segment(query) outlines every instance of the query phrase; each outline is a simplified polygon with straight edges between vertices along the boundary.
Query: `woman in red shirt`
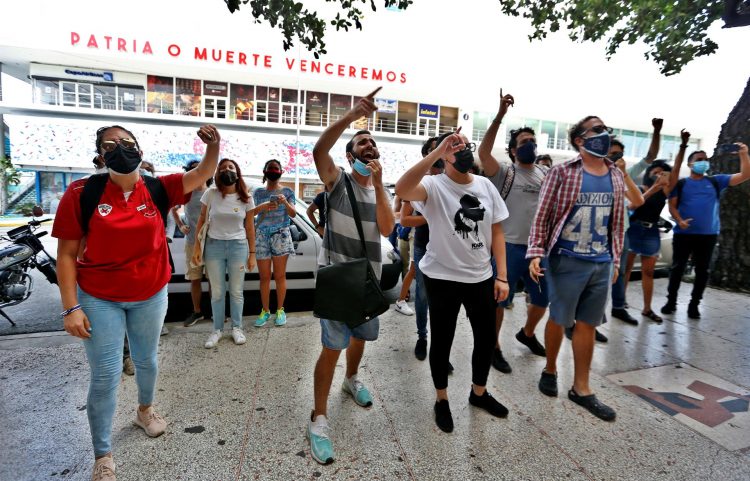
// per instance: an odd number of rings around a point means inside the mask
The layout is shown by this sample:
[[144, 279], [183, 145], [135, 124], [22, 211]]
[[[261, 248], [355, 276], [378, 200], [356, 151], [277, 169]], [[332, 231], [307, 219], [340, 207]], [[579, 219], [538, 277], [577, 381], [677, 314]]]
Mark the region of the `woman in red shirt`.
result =
[[[121, 126], [101, 127], [96, 133], [96, 150], [108, 169], [106, 184], [89, 219], [83, 218], [81, 197], [88, 182], [98, 180], [93, 177], [79, 180], [71, 184], [60, 202], [52, 233], [58, 240], [58, 276], [63, 308], [64, 328], [70, 334], [83, 339], [91, 374], [87, 405], [87, 410], [95, 457], [92, 480], [115, 480], [111, 448], [111, 431], [122, 364], [123, 339], [126, 333], [136, 370], [139, 404], [133, 423], [152, 437], [162, 435], [167, 423], [152, 408], [157, 371], [157, 351], [160, 334], [167, 308], [167, 286], [171, 272], [163, 219], [149, 189], [139, 174], [142, 153], [133, 133]], [[169, 207], [186, 202], [186, 197], [213, 175], [218, 160], [220, 136], [216, 128], [210, 125], [199, 128], [198, 136], [207, 146], [205, 155], [198, 167], [188, 172], [159, 177], [161, 190], [168, 200]]]

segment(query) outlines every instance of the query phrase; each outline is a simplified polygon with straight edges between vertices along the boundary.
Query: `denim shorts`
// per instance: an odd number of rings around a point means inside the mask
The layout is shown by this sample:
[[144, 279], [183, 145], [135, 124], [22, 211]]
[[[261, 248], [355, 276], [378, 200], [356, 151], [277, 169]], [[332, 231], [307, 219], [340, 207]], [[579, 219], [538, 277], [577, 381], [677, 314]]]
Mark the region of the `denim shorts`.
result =
[[613, 262], [594, 262], [557, 254], [552, 254], [549, 259], [549, 266], [546, 272], [547, 285], [549, 290], [550, 308], [550, 317], [556, 324], [566, 327], [572, 327], [576, 321], [581, 321], [595, 327], [601, 325], [611, 288]]
[[[506, 307], [512, 304], [514, 297], [515, 289], [519, 279], [523, 281], [526, 291], [529, 295], [530, 303], [535, 306], [546, 308], [549, 304], [548, 295], [548, 291], [545, 277], [540, 277], [540, 283], [534, 282], [529, 273], [529, 262], [526, 258], [527, 245], [506, 243], [506, 254], [507, 276], [509, 288], [509, 294], [506, 300], [498, 303], [498, 306]], [[495, 259], [491, 258], [491, 263], [493, 270], [493, 277], [497, 278], [497, 269]]]
[[261, 229], [256, 232], [256, 259], [268, 259], [272, 257], [276, 257], [295, 254], [293, 243], [289, 227], [284, 227], [277, 231], [272, 233], [263, 232]]
[[347, 348], [352, 337], [366, 341], [373, 341], [378, 338], [379, 330], [379, 318], [376, 317], [352, 329], [343, 322], [335, 321], [320, 318], [321, 330], [321, 341], [324, 347], [333, 350], [343, 350]]
[[642, 256], [658, 256], [661, 246], [661, 241], [658, 226], [654, 225], [649, 228], [642, 225], [641, 223], [635, 221], [631, 223], [627, 233], [629, 244], [629, 251]]

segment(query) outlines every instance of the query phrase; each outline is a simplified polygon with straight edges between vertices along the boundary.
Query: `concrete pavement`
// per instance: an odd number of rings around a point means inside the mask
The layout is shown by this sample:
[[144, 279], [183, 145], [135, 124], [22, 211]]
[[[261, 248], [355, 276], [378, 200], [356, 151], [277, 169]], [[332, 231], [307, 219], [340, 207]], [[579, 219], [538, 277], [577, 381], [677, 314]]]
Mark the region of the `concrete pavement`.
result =
[[[456, 431], [444, 435], [434, 424], [432, 410], [434, 396], [428, 362], [414, 359], [415, 319], [391, 311], [382, 316], [380, 340], [368, 344], [360, 375], [376, 401], [369, 411], [358, 406], [340, 390], [344, 363], [342, 355], [330, 396], [329, 415], [337, 461], [329, 466], [319, 466], [310, 456], [304, 433], [312, 404], [312, 370], [320, 348], [320, 324], [308, 313], [290, 314], [287, 327], [255, 329], [247, 317], [248, 343], [235, 347], [228, 336], [212, 351], [201, 347], [210, 329], [206, 322], [190, 328], [170, 324], [171, 334], [162, 338], [156, 407], [169, 423], [166, 435], [152, 440], [131, 425], [136, 401], [135, 379], [123, 376], [113, 434], [114, 454], [120, 480], [296, 480], [301, 479], [378, 480], [561, 480], [747, 480], [750, 472], [750, 345], [748, 296], [708, 289], [701, 321], [688, 320], [685, 311], [691, 284], [683, 285], [678, 313], [660, 325], [644, 320], [636, 328], [613, 319], [602, 328], [611, 342], [596, 345], [591, 383], [600, 398], [618, 411], [615, 423], [603, 423], [569, 401], [565, 394], [572, 382], [572, 356], [569, 341], [564, 343], [560, 358], [559, 399], [540, 395], [536, 386], [545, 359], [533, 355], [513, 338], [524, 319], [524, 297], [516, 296], [514, 310], [508, 311], [502, 334], [503, 350], [514, 371], [508, 376], [492, 370], [487, 388], [511, 410], [507, 419], [497, 420], [469, 405], [471, 331], [462, 311], [451, 360], [456, 369], [449, 386]], [[85, 407], [89, 372], [81, 344], [63, 334], [0, 337], [0, 426], [2, 453], [0, 480], [89, 479], [92, 457]], [[628, 296], [633, 316], [641, 310], [640, 282], [633, 282]], [[665, 291], [666, 279], [656, 281], [656, 293]], [[537, 332], [542, 339], [543, 321]]]

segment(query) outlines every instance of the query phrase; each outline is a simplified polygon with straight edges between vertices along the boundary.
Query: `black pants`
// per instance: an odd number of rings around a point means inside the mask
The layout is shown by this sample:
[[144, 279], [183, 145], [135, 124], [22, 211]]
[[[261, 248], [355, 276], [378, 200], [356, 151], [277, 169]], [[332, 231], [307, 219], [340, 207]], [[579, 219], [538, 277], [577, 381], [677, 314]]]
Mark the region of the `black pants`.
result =
[[695, 273], [694, 285], [691, 296], [691, 302], [699, 304], [708, 281], [708, 270], [712, 255], [717, 239], [717, 235], [675, 234], [673, 238], [673, 262], [670, 272], [667, 301], [672, 304], [676, 303], [678, 293], [681, 282], [688, 260], [692, 256]]
[[494, 298], [494, 278], [477, 283], [463, 283], [429, 278], [423, 274], [424, 281], [428, 296], [431, 344], [429, 358], [433, 382], [436, 389], [446, 389], [448, 385], [448, 372], [449, 357], [455, 333], [460, 306], [464, 306], [473, 331], [474, 345], [472, 357], [472, 383], [485, 387], [490, 368], [491, 358], [495, 344], [495, 316], [496, 302]]

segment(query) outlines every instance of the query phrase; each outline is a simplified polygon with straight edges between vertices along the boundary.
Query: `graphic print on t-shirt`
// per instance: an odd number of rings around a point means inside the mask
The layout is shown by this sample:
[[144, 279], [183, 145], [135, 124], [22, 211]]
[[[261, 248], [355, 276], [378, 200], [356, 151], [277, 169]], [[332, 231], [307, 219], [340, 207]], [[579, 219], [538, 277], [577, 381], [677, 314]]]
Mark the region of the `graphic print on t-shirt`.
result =
[[461, 207], [456, 213], [454, 217], [456, 234], [461, 235], [463, 239], [470, 239], [472, 242], [472, 250], [482, 249], [485, 245], [480, 235], [478, 223], [484, 220], [485, 209], [476, 196], [470, 194], [466, 194], [461, 197], [460, 202]]

